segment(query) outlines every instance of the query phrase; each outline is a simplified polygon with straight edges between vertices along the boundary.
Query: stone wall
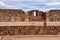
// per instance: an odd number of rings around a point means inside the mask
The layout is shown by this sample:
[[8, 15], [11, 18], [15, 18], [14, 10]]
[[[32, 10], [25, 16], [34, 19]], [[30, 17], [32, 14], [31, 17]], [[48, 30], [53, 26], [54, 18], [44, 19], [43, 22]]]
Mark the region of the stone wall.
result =
[[[25, 20], [30, 21], [45, 21], [43, 20], [47, 21], [45, 20], [49, 19], [49, 21], [60, 21], [60, 10], [51, 10], [47, 12], [43, 12], [38, 10], [32, 10], [27, 12], [27, 15], [26, 12], [23, 11], [18, 9], [17, 10], [15, 9], [0, 9], [0, 22], [16, 22], [27, 21]], [[36, 15], [34, 17], [34, 13], [35, 11]], [[47, 17], [46, 18], [46, 16], [47, 16]]]
[[8, 26], [3, 26], [5, 27], [0, 27], [0, 36], [2, 36], [6, 35], [4, 36], [9, 35], [39, 35], [43, 34], [43, 28], [41, 27], [27, 26], [10, 26], [12, 27]]
[[[50, 24], [48, 24], [48, 26], [46, 25], [48, 23], [47, 18], [49, 19], [49, 21], [56, 21], [55, 19], [57, 19], [57, 18], [55, 18], [56, 17], [58, 16], [60, 17], [59, 15], [60, 15], [60, 14], [56, 14], [59, 13], [60, 11], [57, 11], [55, 10], [55, 11], [49, 11], [48, 13], [49, 13], [48, 16], [48, 17], [46, 12], [42, 12], [38, 10], [33, 10], [28, 12], [28, 14], [26, 15], [24, 14], [24, 11], [21, 10], [7, 10], [5, 9], [5, 10], [0, 10], [0, 20], [1, 22], [22, 22], [22, 21], [25, 21], [25, 19], [29, 19], [29, 21], [34, 21], [34, 22], [39, 21], [40, 22], [43, 21], [43, 23], [45, 25], [41, 26], [41, 23], [40, 26], [38, 26], [36, 25], [34, 26], [34, 25], [31, 26], [28, 26], [26, 25], [26, 26], [0, 26], [0, 36], [4, 36], [4, 35], [60, 35], [60, 25], [59, 24], [60, 24], [60, 22], [58, 23], [58, 25], [57, 24], [55, 25], [55, 23], [57, 23], [57, 22], [53, 22], [53, 23], [51, 22]], [[36, 11], [36, 13], [38, 15], [34, 16], [34, 12]], [[54, 20], [51, 20], [51, 19], [54, 19]], [[50, 24], [52, 24], [51, 26]], [[27, 16], [27, 15], [29, 15]], [[54, 16], [54, 15], [56, 15]], [[33, 24], [35, 24], [33, 23]], [[47, 16], [47, 17], [46, 17]], [[54, 18], [55, 18], [55, 19]], [[18, 23], [19, 24], [19, 23]], [[26, 23], [25, 23], [26, 24]], [[38, 24], [38, 23], [37, 23]], [[28, 24], [29, 25], [29, 24]], [[31, 25], [31, 24], [30, 24]], [[54, 24], [54, 25], [53, 24]], [[49, 25], [50, 25], [50, 26]], [[52, 25], [53, 25], [53, 26]], [[57, 26], [56, 25], [57, 25]]]
[[0, 26], [0, 36], [6, 36], [11, 35], [9, 36], [14, 35], [60, 35], [60, 27], [58, 26], [45, 26], [47, 27], [39, 26]]
[[48, 11], [47, 15], [48, 13], [48, 16], [49, 21], [60, 21], [60, 10], [51, 10], [49, 11]]
[[21, 10], [16, 9], [18, 10], [13, 9], [15, 10], [7, 9], [0, 9], [0, 21], [3, 22], [9, 22], [20, 21], [24, 21], [24, 16], [25, 18], [24, 14], [25, 13]]
[[[32, 11], [28, 11], [29, 20], [32, 21], [43, 21], [44, 20], [43, 16], [44, 16], [42, 11], [36, 10], [30, 10]], [[35, 16], [34, 17], [34, 12], [36, 12]]]
[[[15, 9], [0, 9], [0, 21], [3, 22], [14, 22], [18, 21], [16, 22], [24, 21], [28, 20], [26, 21], [43, 21], [44, 20], [43, 16], [44, 18], [43, 12], [38, 10], [32, 10], [27, 12], [27, 14], [26, 16], [26, 12], [23, 11], [18, 9], [17, 10]], [[36, 12], [36, 16], [34, 16], [34, 12]]]

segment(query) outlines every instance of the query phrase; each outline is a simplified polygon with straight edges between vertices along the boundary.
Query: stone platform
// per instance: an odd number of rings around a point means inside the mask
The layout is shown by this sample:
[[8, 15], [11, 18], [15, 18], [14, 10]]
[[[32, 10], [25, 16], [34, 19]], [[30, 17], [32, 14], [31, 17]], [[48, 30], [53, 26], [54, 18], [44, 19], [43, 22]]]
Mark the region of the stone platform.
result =
[[41, 36], [37, 35], [30, 35], [26, 36], [28, 35], [24, 35], [20, 36], [22, 35], [18, 36], [19, 35], [15, 36], [1, 36], [0, 40], [60, 40], [60, 35], [39, 35]]
[[32, 26], [30, 25], [37, 26], [44, 26], [44, 22], [0, 22], [0, 26]]

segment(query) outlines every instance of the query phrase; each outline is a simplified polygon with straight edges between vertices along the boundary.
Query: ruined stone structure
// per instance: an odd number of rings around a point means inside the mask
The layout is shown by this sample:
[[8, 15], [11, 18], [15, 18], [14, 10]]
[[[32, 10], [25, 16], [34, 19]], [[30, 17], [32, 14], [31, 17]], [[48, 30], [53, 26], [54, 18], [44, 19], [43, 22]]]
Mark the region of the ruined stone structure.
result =
[[30, 22], [31, 21], [43, 21], [43, 18], [42, 17], [44, 16], [42, 11], [36, 10], [32, 10], [28, 12], [30, 14], [28, 14]]
[[12, 22], [19, 21], [17, 22], [21, 21], [25, 21], [24, 20], [25, 15], [24, 17], [24, 11], [17, 9], [18, 10], [14, 9], [16, 10], [12, 9], [13, 10], [9, 9], [0, 9], [0, 22]]
[[14, 27], [10, 26], [12, 27], [3, 26], [5, 27], [0, 27], [0, 33], [1, 37], [3, 35], [39, 35], [44, 34], [40, 32], [41, 28], [42, 27], [37, 27], [31, 26], [27, 27], [29, 26], [22, 26], [18, 27], [20, 26]]
[[46, 30], [47, 34], [55, 34], [53, 33], [57, 34], [60, 34], [60, 30], [59, 32], [60, 28], [60, 10], [51, 10], [47, 12], [46, 13]]
[[[58, 22], [60, 19], [59, 15], [60, 17], [59, 11], [60, 13], [60, 10], [52, 10], [47, 12], [43, 12], [38, 10], [34, 10], [26, 12], [25, 12], [21, 10], [17, 10], [5, 9], [0, 9], [0, 36], [13, 35], [60, 35], [60, 22]], [[28, 14], [25, 14], [26, 13]]]
[[5, 35], [3, 36], [10, 35], [59, 35], [60, 31], [60, 27], [54, 27], [56, 26], [52, 27], [46, 27], [46, 34], [44, 30], [42, 30], [42, 26], [37, 26], [39, 27], [35, 26], [1, 26], [0, 29], [0, 36]]
[[[16, 22], [22, 21], [26, 21], [24, 20], [31, 21], [43, 21], [43, 18], [42, 17], [44, 16], [42, 11], [36, 10], [28, 11], [27, 14], [28, 12], [27, 16], [26, 13], [24, 11], [17, 9], [18, 10], [14, 9], [16, 10], [12, 9], [13, 10], [9, 9], [0, 9], [0, 22], [14, 22], [18, 21]], [[35, 15], [34, 13], [35, 11]]]
[[49, 19], [49, 21], [60, 21], [60, 10], [51, 10], [47, 12], [48, 16], [47, 16]]

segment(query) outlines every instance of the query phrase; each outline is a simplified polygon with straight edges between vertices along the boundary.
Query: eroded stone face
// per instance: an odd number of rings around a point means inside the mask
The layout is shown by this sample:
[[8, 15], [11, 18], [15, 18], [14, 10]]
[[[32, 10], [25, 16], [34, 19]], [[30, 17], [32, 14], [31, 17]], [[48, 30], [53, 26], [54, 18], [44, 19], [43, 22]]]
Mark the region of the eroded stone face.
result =
[[46, 34], [49, 35], [58, 35], [59, 29], [59, 27], [54, 26], [56, 27], [48, 26], [50, 27], [46, 27]]
[[44, 16], [43, 14], [42, 16], [43, 12], [38, 10], [34, 10], [27, 12], [27, 13], [21, 10], [16, 9], [18, 10], [16, 10], [6, 9], [1, 9], [0, 12], [0, 21], [3, 22], [14, 22], [18, 21], [16, 22], [27, 21], [25, 20], [30, 21], [43, 21], [44, 20]]
[[4, 36], [9, 35], [59, 35], [60, 31], [59, 27], [51, 27], [53, 26], [47, 27], [45, 28], [41, 26], [36, 26], [38, 27], [34, 26], [4, 26], [2, 27], [1, 25], [0, 30], [0, 36], [2, 36], [6, 35]]
[[6, 10], [2, 9], [0, 11], [0, 21], [3, 22], [11, 22], [20, 21], [24, 21], [24, 12], [22, 10], [18, 10], [17, 8], [17, 10], [5, 9]]
[[28, 16], [30, 21], [43, 21], [44, 20], [43, 16], [44, 17], [43, 13], [44, 14], [42, 11], [36, 10], [32, 10], [28, 12]]
[[50, 10], [48, 13], [48, 17], [49, 21], [60, 21], [60, 10]]
[[7, 35], [39, 35], [43, 33], [43, 30], [41, 30], [41, 27], [28, 26], [27, 27], [25, 26], [23, 27], [19, 26], [15, 27], [17, 26], [11, 27], [6, 26], [4, 27], [0, 27], [0, 36]]

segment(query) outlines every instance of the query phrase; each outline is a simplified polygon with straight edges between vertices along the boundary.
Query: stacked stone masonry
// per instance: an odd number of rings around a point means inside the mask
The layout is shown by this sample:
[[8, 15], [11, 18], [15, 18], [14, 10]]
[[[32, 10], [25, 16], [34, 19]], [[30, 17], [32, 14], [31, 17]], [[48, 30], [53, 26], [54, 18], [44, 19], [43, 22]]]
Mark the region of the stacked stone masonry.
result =
[[[18, 10], [18, 9], [17, 10], [11, 10], [11, 9], [0, 9], [0, 22], [16, 22], [17, 21], [17, 22], [20, 22], [20, 21], [25, 21], [26, 19], [27, 21], [43, 21], [43, 18], [42, 18], [44, 16], [42, 11], [39, 11], [39, 10], [33, 10], [28, 12], [27, 16], [25, 12], [21, 10]], [[34, 16], [34, 11], [36, 11], [36, 14], [37, 16]], [[27, 20], [28, 19], [28, 20]]]
[[2, 8], [0, 11], [0, 22], [11, 22], [20, 21], [24, 21], [24, 16], [25, 18], [24, 11], [20, 10], [16, 10], [6, 9], [3, 10]]
[[60, 21], [60, 10], [51, 10], [46, 13], [46, 14], [50, 22], [51, 21]]
[[42, 28], [41, 26], [37, 27], [31, 26], [27, 27], [29, 26], [13, 26], [15, 27], [9, 26], [1, 26], [0, 29], [0, 36], [13, 35], [60, 35], [60, 27], [59, 27], [54, 26], [56, 27], [49, 26], [51, 27]]
[[47, 12], [44, 12], [37, 10], [28, 11], [26, 15], [26, 12], [25, 12], [21, 10], [20, 10], [16, 9], [18, 10], [14, 9], [15, 10], [7, 9], [0, 9], [0, 22], [44, 22], [44, 25], [42, 26], [33, 26], [35, 25], [27, 26], [0, 26], [0, 36], [9, 35], [60, 35], [60, 26], [48, 26], [47, 27], [46, 22], [50, 21], [48, 22], [52, 21], [50, 22], [56, 21], [60, 21], [60, 10], [51, 10]]

